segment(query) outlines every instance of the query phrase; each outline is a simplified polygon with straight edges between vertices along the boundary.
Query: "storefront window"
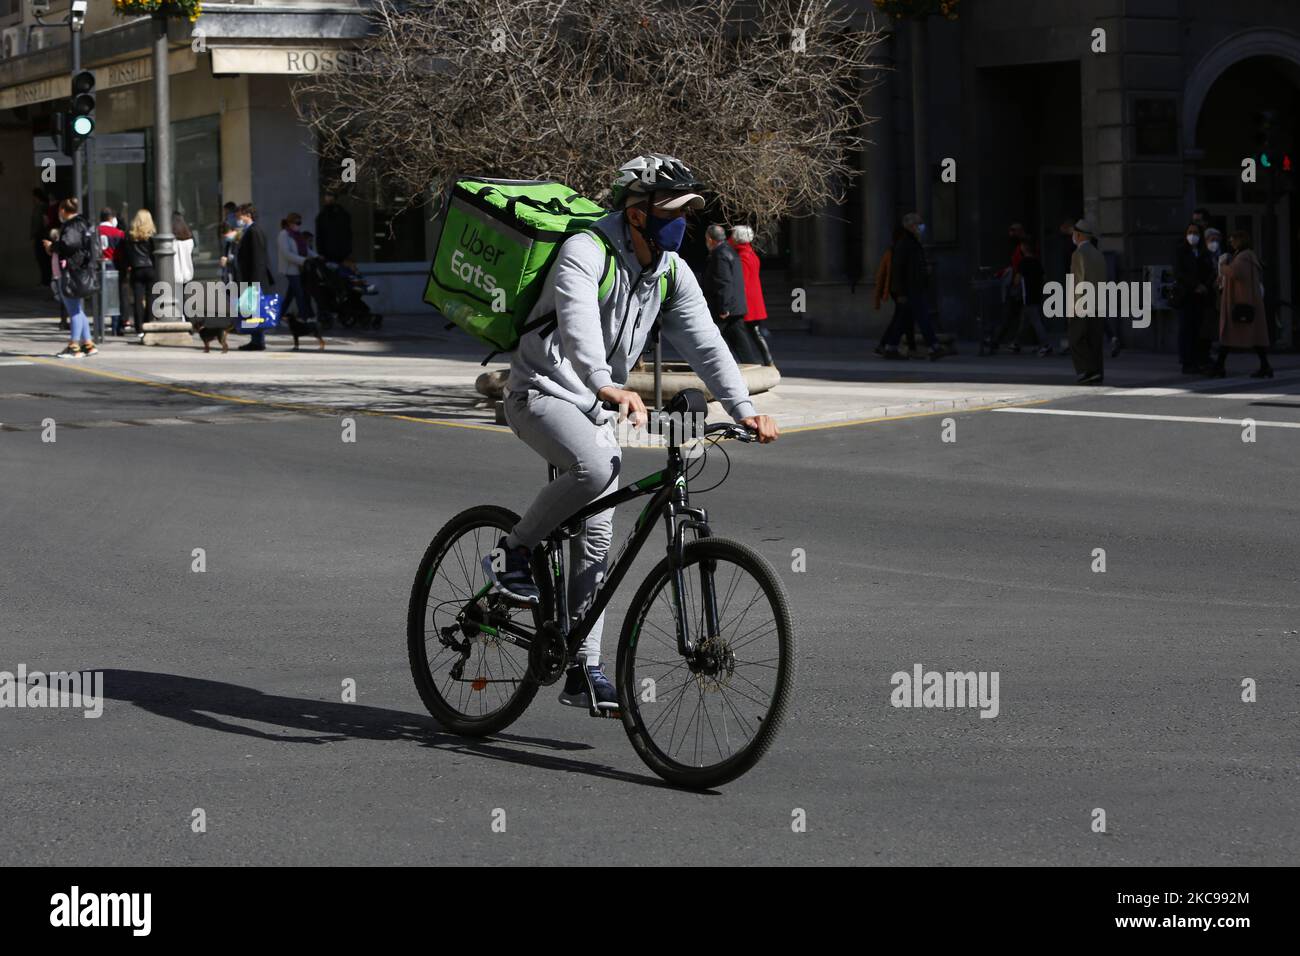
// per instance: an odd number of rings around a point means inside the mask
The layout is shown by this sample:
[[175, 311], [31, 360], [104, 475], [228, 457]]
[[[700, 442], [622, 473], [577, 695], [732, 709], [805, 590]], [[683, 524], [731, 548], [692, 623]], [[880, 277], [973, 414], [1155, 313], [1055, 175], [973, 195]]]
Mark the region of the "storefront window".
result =
[[[94, 213], [97, 220], [99, 210], [107, 207], [115, 211], [121, 228], [126, 229], [137, 210], [147, 205], [147, 197], [152, 185], [146, 187], [146, 168], [152, 168], [150, 163], [104, 165], [95, 164], [93, 168], [93, 185]], [[146, 134], [146, 158], [148, 154], [149, 139]], [[129, 132], [146, 132], [141, 129]]]
[[219, 116], [211, 115], [172, 123], [174, 173], [173, 178], [173, 209], [183, 217], [193, 233], [195, 241], [194, 258], [195, 266], [210, 265], [214, 267], [220, 255], [219, 243], [216, 230], [222, 203], [221, 186]]
[[426, 237], [428, 222], [435, 210], [429, 204], [408, 204], [409, 195], [387, 184], [368, 178], [364, 183], [348, 183], [336, 185], [340, 163], [321, 155], [319, 162], [319, 180], [323, 188], [335, 187], [338, 202], [351, 216], [353, 242], [353, 259], [358, 262], [396, 263], [403, 262], [426, 262]]
[[[216, 225], [221, 217], [219, 116], [214, 115], [174, 122], [172, 126], [173, 178], [173, 210], [184, 218], [195, 238], [194, 259], [196, 268], [208, 266], [215, 270], [220, 251]], [[128, 224], [141, 206], [154, 212], [154, 144], [152, 127], [139, 131], [145, 135], [145, 162], [140, 164], [96, 166], [94, 170], [94, 195], [96, 211], [106, 206], [115, 210], [121, 223]]]
[[368, 188], [353, 187], [340, 195], [339, 202], [352, 216], [354, 243], [354, 258], [358, 261], [381, 262], [425, 262], [426, 219], [433, 213], [427, 206], [406, 206], [407, 196], [375, 184]]

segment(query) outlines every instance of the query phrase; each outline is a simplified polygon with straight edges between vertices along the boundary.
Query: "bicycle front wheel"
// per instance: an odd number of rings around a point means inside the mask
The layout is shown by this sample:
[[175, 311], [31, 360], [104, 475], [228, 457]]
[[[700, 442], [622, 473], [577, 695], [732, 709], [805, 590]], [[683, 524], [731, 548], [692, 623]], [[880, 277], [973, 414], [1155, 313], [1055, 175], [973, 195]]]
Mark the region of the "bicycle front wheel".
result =
[[[698, 790], [726, 783], [751, 769], [772, 744], [788, 706], [794, 678], [794, 631], [783, 586], [767, 561], [747, 546], [730, 540], [706, 537], [685, 545], [682, 594], [675, 596], [674, 573], [667, 557], [659, 562], [637, 592], [628, 613], [618, 649], [617, 682], [623, 724], [636, 751], [652, 770], [669, 782]], [[678, 652], [678, 600], [697, 652], [695, 661], [687, 662]], [[707, 636], [707, 586], [710, 577], [718, 628], [716, 636]]]

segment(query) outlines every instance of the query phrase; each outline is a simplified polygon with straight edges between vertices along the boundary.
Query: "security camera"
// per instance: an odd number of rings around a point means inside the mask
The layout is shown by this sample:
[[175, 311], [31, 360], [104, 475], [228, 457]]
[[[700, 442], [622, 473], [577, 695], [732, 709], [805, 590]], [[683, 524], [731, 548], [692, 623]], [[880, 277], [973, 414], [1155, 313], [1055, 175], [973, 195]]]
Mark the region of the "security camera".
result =
[[73, 29], [79, 29], [84, 22], [88, 5], [88, 0], [72, 0], [70, 13]]
[[50, 0], [29, 0], [30, 11], [34, 16], [39, 17], [46, 15], [50, 12], [51, 5]]

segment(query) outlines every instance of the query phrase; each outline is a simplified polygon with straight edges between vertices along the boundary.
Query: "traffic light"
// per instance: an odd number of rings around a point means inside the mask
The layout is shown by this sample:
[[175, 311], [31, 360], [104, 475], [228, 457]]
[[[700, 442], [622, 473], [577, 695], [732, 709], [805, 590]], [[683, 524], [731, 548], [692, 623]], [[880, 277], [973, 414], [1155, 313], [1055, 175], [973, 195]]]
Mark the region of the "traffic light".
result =
[[1256, 114], [1256, 150], [1259, 160], [1259, 165], [1265, 169], [1271, 169], [1275, 166], [1276, 156], [1273, 142], [1276, 114], [1273, 109], [1263, 109]]
[[95, 78], [93, 71], [83, 70], [72, 77], [72, 92], [69, 111], [65, 116], [63, 151], [70, 156], [74, 156], [82, 144], [93, 132], [95, 125], [94, 113], [96, 100], [94, 92]]

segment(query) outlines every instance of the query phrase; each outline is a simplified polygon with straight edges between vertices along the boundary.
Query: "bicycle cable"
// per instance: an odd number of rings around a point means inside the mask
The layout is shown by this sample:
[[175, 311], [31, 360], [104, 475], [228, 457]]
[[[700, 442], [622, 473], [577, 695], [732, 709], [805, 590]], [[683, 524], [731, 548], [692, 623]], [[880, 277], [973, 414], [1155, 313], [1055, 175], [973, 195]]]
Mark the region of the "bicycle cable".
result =
[[699, 495], [716, 489], [726, 480], [730, 473], [731, 463], [729, 454], [721, 444], [722, 436], [718, 436], [704, 439], [701, 443], [704, 447], [699, 459], [700, 464], [693, 476], [688, 465], [686, 478], [688, 485], [693, 478], [698, 478], [703, 472], [706, 467], [710, 446], [717, 446], [723, 455], [726, 462], [726, 468], [721, 478], [712, 485], [703, 489], [691, 489]]

